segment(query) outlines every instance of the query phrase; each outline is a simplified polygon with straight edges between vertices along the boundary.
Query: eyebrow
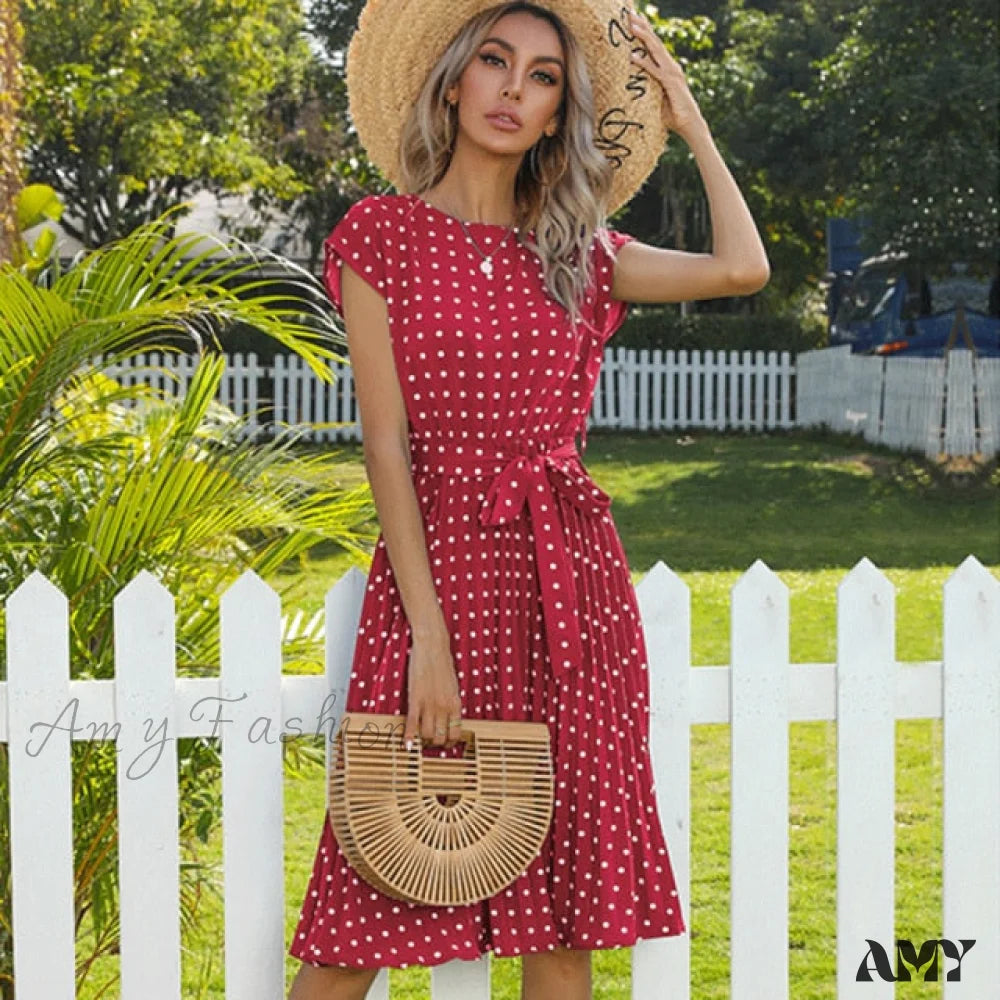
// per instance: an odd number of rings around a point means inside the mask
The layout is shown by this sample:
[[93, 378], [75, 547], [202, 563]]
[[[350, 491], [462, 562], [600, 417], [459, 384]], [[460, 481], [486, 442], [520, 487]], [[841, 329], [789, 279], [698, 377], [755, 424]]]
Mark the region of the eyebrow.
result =
[[[497, 44], [511, 54], [516, 50], [510, 43], [503, 39], [498, 37], [489, 37], [484, 40], [482, 45], [491, 42]], [[555, 57], [539, 56], [534, 59], [534, 63], [543, 62], [549, 62], [557, 64], [561, 69], [565, 70], [563, 60]]]

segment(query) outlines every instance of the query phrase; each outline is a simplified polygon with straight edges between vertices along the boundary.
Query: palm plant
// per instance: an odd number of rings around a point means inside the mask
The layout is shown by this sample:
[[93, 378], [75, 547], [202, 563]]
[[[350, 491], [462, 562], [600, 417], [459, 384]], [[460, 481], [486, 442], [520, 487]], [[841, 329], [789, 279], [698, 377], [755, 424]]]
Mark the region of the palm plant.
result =
[[[303, 272], [293, 276], [297, 294], [289, 299], [287, 263], [282, 288], [260, 273], [260, 254], [235, 243], [199, 249], [203, 236], [169, 236], [166, 217], [79, 259], [63, 272], [53, 264], [32, 277], [11, 265], [0, 270], [0, 594], [8, 594], [35, 568], [52, 580], [69, 598], [72, 673], [75, 678], [113, 677], [111, 608], [114, 595], [143, 568], [155, 573], [175, 596], [178, 671], [187, 675], [218, 672], [217, 597], [248, 567], [266, 578], [322, 541], [347, 548], [362, 565], [370, 558], [374, 509], [368, 487], [339, 488], [337, 453], [304, 454], [293, 431], [259, 443], [246, 436], [246, 422], [214, 401], [226, 360], [207, 346], [232, 322], [253, 326], [302, 356], [317, 375], [328, 381], [341, 337], [319, 283]], [[89, 926], [89, 951], [78, 959], [78, 982], [83, 982], [98, 955], [117, 950], [115, 745], [95, 741], [73, 743], [76, 927]], [[214, 884], [197, 851], [219, 818], [217, 747], [213, 740], [178, 740], [182, 851], [182, 922], [190, 927], [202, 889]], [[192, 337], [201, 347], [199, 365], [183, 398], [118, 383], [103, 372], [149, 349], [174, 350], [178, 335]], [[0, 995], [12, 996], [8, 810], [0, 810]], [[286, 660], [319, 661], [317, 641], [308, 634], [285, 644]], [[0, 805], [7, 799], [6, 746], [0, 745]], [[5, 676], [3, 624], [0, 620], [0, 676]], [[286, 742], [289, 754], [309, 753]]]

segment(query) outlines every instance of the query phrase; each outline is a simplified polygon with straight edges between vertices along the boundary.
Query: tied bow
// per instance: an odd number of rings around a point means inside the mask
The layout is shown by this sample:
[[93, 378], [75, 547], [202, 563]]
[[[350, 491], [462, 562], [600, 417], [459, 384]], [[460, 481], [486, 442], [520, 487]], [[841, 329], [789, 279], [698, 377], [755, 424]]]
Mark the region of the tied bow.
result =
[[558, 678], [583, 660], [582, 633], [571, 564], [562, 524], [556, 513], [555, 492], [584, 513], [597, 516], [611, 504], [609, 495], [597, 487], [576, 461], [577, 452], [572, 439], [552, 450], [540, 450], [513, 456], [493, 479], [479, 513], [480, 523], [493, 525], [510, 522], [520, 516], [526, 504], [530, 513], [534, 538], [546, 637], [554, 673]]

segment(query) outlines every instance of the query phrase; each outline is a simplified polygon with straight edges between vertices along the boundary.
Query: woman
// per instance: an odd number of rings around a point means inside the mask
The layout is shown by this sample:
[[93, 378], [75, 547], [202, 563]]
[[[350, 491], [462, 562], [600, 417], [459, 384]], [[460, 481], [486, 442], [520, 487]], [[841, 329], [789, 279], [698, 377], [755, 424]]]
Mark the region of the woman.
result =
[[[753, 221], [677, 65], [644, 18], [610, 0], [549, 0], [540, 6], [457, 0], [368, 0], [347, 58], [352, 119], [371, 158], [403, 193], [365, 197], [351, 208], [327, 240], [326, 285], [345, 323], [363, 432], [366, 465], [383, 531], [374, 553], [354, 655], [346, 710], [406, 715], [405, 739], [426, 741], [424, 754], [455, 755], [463, 718], [522, 719], [550, 724], [556, 782], [552, 825], [540, 855], [505, 892], [467, 907], [416, 907], [384, 896], [350, 870], [326, 821], [291, 953], [302, 960], [289, 1000], [361, 1000], [380, 968], [521, 954], [525, 1000], [582, 1000], [591, 996], [590, 951], [686, 931], [654, 795], [648, 748], [648, 666], [634, 590], [605, 494], [590, 479], [575, 449], [574, 434], [584, 430], [605, 343], [625, 318], [628, 302], [667, 302], [754, 293], [766, 283], [770, 269]], [[684, 137], [698, 161], [713, 215], [713, 253], [699, 254], [656, 248], [605, 227], [606, 216], [634, 193], [655, 165], [669, 129]]]

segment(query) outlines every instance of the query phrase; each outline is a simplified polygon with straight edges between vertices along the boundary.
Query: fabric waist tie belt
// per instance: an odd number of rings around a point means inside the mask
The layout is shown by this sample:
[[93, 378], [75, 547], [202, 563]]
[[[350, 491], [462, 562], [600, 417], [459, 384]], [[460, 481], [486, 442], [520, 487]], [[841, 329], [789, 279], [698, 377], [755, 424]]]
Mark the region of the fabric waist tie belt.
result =
[[461, 478], [487, 478], [492, 479], [479, 512], [480, 524], [500, 525], [519, 518], [526, 506], [530, 514], [543, 612], [545, 636], [554, 675], [559, 678], [583, 661], [582, 630], [573, 573], [562, 523], [556, 512], [556, 492], [586, 515], [599, 516], [611, 503], [609, 495], [597, 486], [582, 467], [573, 438], [557, 443], [541, 442], [534, 446], [514, 445], [504, 451], [481, 447], [484, 454], [472, 454], [474, 448], [442, 440], [437, 448], [424, 438], [412, 441], [414, 473], [428, 473]]

